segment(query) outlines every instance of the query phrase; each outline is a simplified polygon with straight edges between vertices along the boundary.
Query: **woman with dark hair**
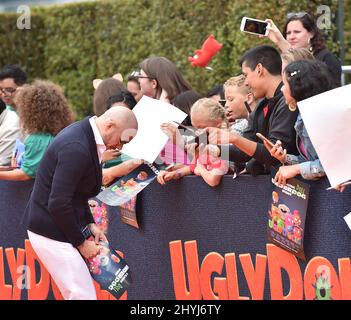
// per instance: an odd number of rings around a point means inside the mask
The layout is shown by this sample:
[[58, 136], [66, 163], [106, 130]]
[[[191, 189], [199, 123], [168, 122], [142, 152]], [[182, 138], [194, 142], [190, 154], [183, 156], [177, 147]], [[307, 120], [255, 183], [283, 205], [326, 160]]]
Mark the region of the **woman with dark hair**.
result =
[[138, 75], [139, 81], [143, 95], [145, 95], [155, 99], [162, 100], [171, 103], [177, 95], [185, 91], [193, 89], [183, 77], [181, 73], [173, 62], [164, 57], [151, 57], [144, 60], [140, 63], [140, 74]]
[[110, 97], [120, 93], [122, 90], [127, 91], [127, 90], [124, 84], [120, 81], [114, 78], [108, 78], [101, 81], [101, 82], [96, 89], [94, 93], [93, 102], [93, 107], [94, 113], [97, 117], [98, 116], [102, 115], [108, 108], [107, 102]]
[[190, 110], [193, 104], [201, 98], [201, 97], [196, 91], [192, 90], [188, 90], [181, 93], [174, 98], [172, 104], [184, 112], [188, 115], [184, 121], [181, 123], [188, 126], [191, 126], [190, 114]]
[[132, 110], [136, 104], [137, 102], [132, 94], [132, 93], [127, 90], [121, 90], [121, 91], [112, 96], [110, 96], [107, 100], [106, 105], [107, 103], [107, 109], [108, 109], [115, 106], [124, 106]]
[[24, 141], [24, 151], [23, 160], [20, 168], [10, 171], [6, 171], [0, 172], [0, 180], [11, 180], [22, 181], [29, 180], [35, 177], [39, 164], [47, 148], [56, 135], [64, 128], [74, 121], [73, 113], [64, 95], [61, 87], [49, 81], [36, 80], [32, 85], [23, 85], [18, 91], [14, 99], [19, 115], [21, 128], [26, 137]]
[[325, 43], [325, 39], [312, 16], [305, 12], [289, 14], [282, 33], [281, 33], [272, 20], [268, 19], [265, 21], [270, 23], [268, 38], [274, 42], [281, 50], [283, 52], [287, 51], [290, 48], [306, 48], [313, 54], [315, 58], [325, 63], [328, 67], [335, 80], [337, 86], [341, 86], [341, 75], [342, 71], [341, 67], [341, 63], [333, 53], [327, 50]]
[[[318, 60], [301, 60], [290, 63], [283, 72], [283, 86], [281, 90], [288, 106], [291, 111], [295, 111], [297, 107], [297, 102], [301, 101], [308, 98], [333, 89], [336, 87], [332, 77], [326, 65]], [[279, 183], [285, 184], [287, 179], [300, 175], [305, 179], [312, 180], [325, 176], [325, 172], [309, 137], [300, 113], [299, 114], [295, 124], [297, 147], [300, 154], [298, 156], [287, 154], [286, 150], [282, 149], [280, 140], [272, 148], [265, 142], [266, 148], [270, 151], [271, 155], [285, 165], [280, 167], [274, 179]]]
[[140, 99], [141, 99], [142, 95], [140, 84], [138, 79], [135, 75], [135, 71], [130, 75], [128, 76], [127, 81], [127, 88], [128, 90], [133, 96], [137, 103]]

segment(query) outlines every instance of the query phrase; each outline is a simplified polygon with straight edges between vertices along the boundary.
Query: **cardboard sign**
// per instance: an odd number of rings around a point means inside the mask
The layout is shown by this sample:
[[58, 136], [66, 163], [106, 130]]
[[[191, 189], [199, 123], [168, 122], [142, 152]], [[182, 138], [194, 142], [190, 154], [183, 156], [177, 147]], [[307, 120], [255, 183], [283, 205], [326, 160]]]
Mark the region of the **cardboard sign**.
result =
[[351, 85], [347, 85], [333, 90], [328, 91], [297, 103], [309, 136], [311, 140], [325, 171], [330, 183], [333, 187], [351, 179], [351, 125]]

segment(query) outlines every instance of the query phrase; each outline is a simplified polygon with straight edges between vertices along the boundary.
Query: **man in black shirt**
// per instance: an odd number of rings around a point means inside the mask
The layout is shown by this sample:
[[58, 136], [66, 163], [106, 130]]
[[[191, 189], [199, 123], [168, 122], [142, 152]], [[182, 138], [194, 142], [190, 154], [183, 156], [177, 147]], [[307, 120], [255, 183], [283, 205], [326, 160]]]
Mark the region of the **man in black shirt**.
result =
[[269, 139], [273, 144], [279, 139], [282, 143], [283, 147], [291, 154], [297, 154], [296, 137], [294, 126], [297, 116], [297, 111], [290, 111], [281, 92], [282, 82], [281, 70], [282, 62], [278, 51], [270, 46], [264, 45], [253, 48], [247, 51], [241, 59], [242, 72], [246, 79], [245, 84], [249, 86], [256, 99], [262, 99], [259, 103], [254, 112], [250, 114], [248, 127], [242, 136], [224, 130], [213, 128], [208, 128], [209, 140], [210, 144], [230, 144], [229, 151], [229, 160], [238, 163], [246, 163], [246, 167], [247, 171], [254, 175], [268, 173], [270, 166], [278, 162], [270, 154], [261, 141], [257, 138], [256, 133], [260, 133]]

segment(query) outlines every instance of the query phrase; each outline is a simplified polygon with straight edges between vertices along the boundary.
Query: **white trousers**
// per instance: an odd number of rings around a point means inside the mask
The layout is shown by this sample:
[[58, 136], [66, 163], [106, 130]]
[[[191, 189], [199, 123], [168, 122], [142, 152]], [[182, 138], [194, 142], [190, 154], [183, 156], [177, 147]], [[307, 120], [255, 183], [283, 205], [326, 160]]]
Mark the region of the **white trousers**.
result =
[[28, 230], [29, 239], [34, 250], [41, 261], [54, 280], [65, 300], [97, 300], [94, 284], [87, 266], [78, 250], [69, 243], [56, 241], [34, 233]]

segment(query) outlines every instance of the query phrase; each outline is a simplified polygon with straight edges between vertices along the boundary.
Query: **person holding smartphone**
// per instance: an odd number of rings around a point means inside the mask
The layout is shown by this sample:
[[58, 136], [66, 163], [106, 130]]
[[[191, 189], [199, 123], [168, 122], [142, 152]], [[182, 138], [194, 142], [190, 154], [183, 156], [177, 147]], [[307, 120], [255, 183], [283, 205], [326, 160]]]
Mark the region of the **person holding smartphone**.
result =
[[306, 48], [313, 54], [316, 59], [325, 63], [332, 75], [337, 87], [341, 85], [341, 75], [342, 71], [341, 67], [341, 63], [335, 55], [326, 48], [325, 39], [312, 16], [306, 12], [302, 12], [298, 13], [289, 13], [282, 33], [270, 18], [265, 20], [269, 24], [267, 28], [268, 32], [267, 37], [278, 46], [281, 51], [284, 52], [291, 48]]
[[[216, 187], [221, 181], [223, 175], [227, 173], [229, 168], [229, 162], [209, 154], [202, 147], [203, 143], [202, 138], [196, 145], [194, 157], [189, 165], [178, 164], [167, 171], [161, 171], [157, 178], [158, 182], [163, 185], [170, 180], [177, 180], [184, 176], [192, 174], [202, 177], [205, 182], [212, 187]], [[190, 111], [191, 121], [195, 129], [202, 130], [209, 126], [220, 128], [228, 128], [229, 124], [225, 115], [225, 110], [220, 103], [208, 98], [203, 98], [195, 102]]]
[[[245, 77], [245, 85], [250, 87], [253, 94], [257, 99], [262, 99], [256, 107], [255, 111], [250, 114], [248, 127], [242, 136], [235, 133], [215, 128], [208, 128], [206, 129], [209, 134], [209, 143], [214, 144], [229, 145], [229, 160], [236, 163], [246, 163], [246, 169], [251, 175], [265, 174], [269, 173], [270, 167], [278, 162], [269, 152], [257, 137], [255, 133], [260, 133], [265, 136], [274, 143], [278, 140], [282, 141], [283, 146], [292, 154], [298, 154], [295, 143], [295, 134], [294, 125], [297, 115], [297, 111], [290, 112], [281, 91], [282, 83], [281, 69], [282, 63], [279, 53], [274, 47], [263, 45], [251, 49], [246, 52], [241, 59], [242, 72]], [[226, 157], [225, 153], [221, 152], [221, 157]]]
[[[311, 97], [320, 93], [334, 89], [335, 85], [333, 78], [325, 64], [317, 60], [301, 60], [290, 63], [285, 69], [283, 75], [283, 84], [282, 91], [286, 102], [289, 106], [289, 109], [293, 111], [297, 109], [297, 102]], [[287, 179], [300, 175], [305, 179], [314, 180], [319, 178], [325, 176], [325, 172], [309, 137], [301, 116], [299, 112], [295, 125], [296, 135], [296, 142], [299, 153], [297, 156], [290, 154], [282, 146], [281, 142], [278, 140], [273, 147], [264, 142], [271, 155], [285, 165], [280, 167], [275, 177], [276, 181], [281, 184], [286, 184]]]

